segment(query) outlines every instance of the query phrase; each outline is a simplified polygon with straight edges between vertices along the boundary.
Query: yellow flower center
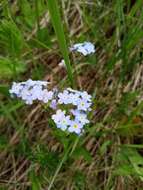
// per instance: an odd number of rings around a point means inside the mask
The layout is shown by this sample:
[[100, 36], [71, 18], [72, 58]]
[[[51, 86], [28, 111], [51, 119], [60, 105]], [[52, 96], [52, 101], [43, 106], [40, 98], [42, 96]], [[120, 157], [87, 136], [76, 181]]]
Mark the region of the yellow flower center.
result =
[[84, 106], [84, 102], [82, 102], [81, 105]]
[[76, 124], [72, 127], [77, 128], [78, 128], [78, 124], [77, 126]]
[[66, 124], [66, 120], [62, 120], [64, 121], [61, 123]]

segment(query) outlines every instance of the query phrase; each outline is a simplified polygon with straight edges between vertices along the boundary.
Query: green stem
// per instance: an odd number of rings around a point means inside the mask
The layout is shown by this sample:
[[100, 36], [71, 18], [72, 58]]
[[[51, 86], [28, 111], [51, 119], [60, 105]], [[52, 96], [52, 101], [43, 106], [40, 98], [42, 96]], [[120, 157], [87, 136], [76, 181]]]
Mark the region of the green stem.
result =
[[37, 24], [37, 35], [38, 33], [38, 32], [40, 29], [39, 17], [39, 13], [38, 0], [35, 0], [35, 11]]
[[67, 152], [66, 150], [65, 154], [60, 163], [56, 170], [56, 171], [52, 179], [48, 188], [48, 190], [52, 190], [51, 189], [57, 176], [59, 172], [62, 167], [63, 164], [67, 158], [68, 154], [70, 150], [70, 146], [68, 150], [67, 148]]
[[80, 137], [78, 135], [74, 143], [70, 153], [69, 155], [70, 157], [76, 148], [78, 144]]
[[[56, 170], [55, 174], [54, 175], [48, 188], [48, 190], [52, 190], [51, 189], [57, 176], [59, 172], [62, 167], [63, 164], [66, 160], [68, 156], [68, 153], [70, 157], [71, 156], [75, 149], [79, 141], [80, 137], [78, 136], [75, 141], [72, 147], [70, 145], [69, 147], [66, 151], [65, 154], [60, 163]], [[71, 153], [70, 151], [71, 149]]]

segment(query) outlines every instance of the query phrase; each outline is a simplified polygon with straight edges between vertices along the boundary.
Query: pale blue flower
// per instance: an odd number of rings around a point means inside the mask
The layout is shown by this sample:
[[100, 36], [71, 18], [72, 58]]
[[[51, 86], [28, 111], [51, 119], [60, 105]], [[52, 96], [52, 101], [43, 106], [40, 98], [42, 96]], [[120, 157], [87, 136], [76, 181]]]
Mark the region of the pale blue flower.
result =
[[56, 99], [53, 99], [50, 104], [50, 108], [52, 108], [54, 110], [58, 109], [57, 108], [57, 103]]
[[78, 109], [74, 110], [72, 108], [71, 113], [75, 116], [75, 120], [76, 120], [83, 124], [84, 125], [90, 122], [89, 121], [87, 118], [87, 114], [84, 112], [77, 110]]
[[91, 94], [90, 96], [86, 91], [84, 91], [80, 93], [80, 96], [85, 100], [91, 102], [92, 98]]
[[52, 118], [55, 123], [58, 129], [59, 128], [62, 130], [66, 130], [68, 126], [68, 124], [69, 126], [71, 122], [70, 117], [68, 114], [66, 117], [65, 112], [66, 111], [63, 111], [59, 109], [59, 110], [56, 111], [56, 114], [52, 115]]
[[57, 124], [57, 128], [58, 128], [64, 131], [67, 129], [67, 125], [65, 125]]
[[53, 96], [54, 93], [51, 91], [46, 90], [48, 89], [44, 89], [43, 92], [43, 99], [41, 100], [45, 103], [48, 103], [49, 100], [52, 100]]
[[77, 120], [84, 125], [89, 123], [89, 119], [88, 121], [87, 116], [88, 115], [81, 113], [77, 115], [76, 115], [75, 119]]
[[19, 83], [13, 82], [11, 89], [9, 91], [10, 94], [18, 97], [20, 96], [20, 91], [24, 88], [22, 87], [24, 86]]
[[83, 123], [82, 125], [79, 121], [75, 120], [73, 121], [72, 121], [69, 128], [68, 129], [69, 132], [75, 132], [76, 134], [80, 134], [81, 133], [83, 128]]
[[95, 53], [95, 49], [94, 45], [90, 42], [84, 42], [82, 43], [78, 43], [73, 45], [70, 49], [70, 51], [76, 51], [81, 53], [85, 56], [92, 53]]
[[31, 94], [31, 98], [34, 100], [39, 99], [37, 100], [42, 100], [43, 98], [43, 93], [42, 86], [36, 85], [32, 87], [30, 88], [32, 89], [27, 89], [27, 92], [28, 90]]
[[90, 110], [90, 107], [92, 103], [91, 102], [87, 102], [87, 100], [83, 99], [79, 99], [77, 107], [78, 111], [79, 110], [87, 111]]
[[70, 124], [71, 123], [70, 116], [65, 116], [65, 118], [64, 116], [58, 124], [57, 123], [57, 128], [60, 128], [62, 130], [66, 130], [67, 128]]
[[79, 99], [79, 95], [77, 94], [69, 93], [68, 100], [67, 101], [68, 103], [76, 106], [78, 103]]
[[56, 124], [59, 124], [62, 118], [65, 117], [65, 111], [63, 111], [59, 109], [59, 110], [56, 111], [56, 114], [52, 115], [52, 118]]
[[91, 107], [90, 109], [91, 105], [91, 97], [92, 99], [91, 95], [90, 95], [85, 91], [81, 92], [83, 91], [74, 90], [70, 88], [67, 88], [67, 89], [63, 91], [64, 92], [58, 94], [58, 99], [59, 97], [58, 102], [59, 104], [63, 104], [67, 105], [68, 104], [72, 104], [72, 105], [77, 107], [78, 110], [89, 111], [90, 111]]
[[58, 94], [58, 99], [59, 97], [58, 102], [60, 104], [69, 104], [69, 92], [66, 90], [62, 91], [64, 92]]
[[50, 83], [46, 81], [36, 80], [35, 81], [31, 79], [26, 80], [28, 81], [22, 82], [20, 83], [26, 85], [30, 87], [31, 86], [39, 85], [40, 86], [48, 86], [46, 85]]
[[87, 93], [86, 91], [82, 91], [74, 90], [71, 88], [67, 88], [68, 91], [73, 93], [76, 97], [84, 99], [87, 101], [91, 102], [92, 100], [92, 96]]
[[[65, 91], [59, 93], [56, 87], [52, 89], [54, 90], [48, 91], [46, 87], [48, 83], [45, 81], [34, 81], [30, 79], [26, 81], [18, 83], [13, 83], [12, 87], [9, 91], [11, 94], [16, 96], [20, 98], [25, 101], [26, 104], [32, 104], [34, 100], [38, 100], [44, 103], [48, 103], [49, 101], [49, 106], [54, 110], [56, 110], [56, 113], [52, 115], [52, 119], [55, 123], [57, 128], [58, 128], [64, 131], [67, 130], [70, 132], [75, 132], [76, 134], [80, 134], [83, 130], [84, 125], [88, 123], [89, 123], [89, 121], [87, 117], [87, 113], [91, 110], [92, 100], [91, 102], [92, 98], [86, 91], [80, 91], [71, 89], [73, 88], [68, 88], [64, 90]], [[61, 107], [67, 109], [63, 111], [64, 110], [58, 109]]]

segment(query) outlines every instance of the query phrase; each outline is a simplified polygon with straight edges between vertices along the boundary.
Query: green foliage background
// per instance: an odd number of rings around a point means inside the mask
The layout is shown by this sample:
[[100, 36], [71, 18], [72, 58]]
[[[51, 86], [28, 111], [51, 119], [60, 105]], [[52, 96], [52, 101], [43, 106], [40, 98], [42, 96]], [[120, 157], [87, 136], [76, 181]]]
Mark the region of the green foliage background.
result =
[[[113, 0], [109, 1], [97, 0], [35, 0], [31, 1], [25, 0], [1, 0], [0, 3], [0, 118], [0, 189], [38, 190], [53, 189], [62, 190], [66, 189], [70, 190], [139, 190], [143, 190], [143, 113], [143, 67], [142, 63], [143, 53], [143, 0], [138, 0], [134, 1], [130, 0]], [[48, 119], [50, 114], [36, 104], [30, 107], [25, 106], [23, 102], [10, 98], [8, 91], [12, 81], [21, 81], [29, 79], [51, 79], [54, 84], [61, 88], [65, 88], [68, 86], [89, 91], [95, 98], [95, 107], [91, 115], [91, 124], [87, 128], [85, 134], [78, 139], [74, 134], [70, 138], [64, 135], [61, 131], [54, 129], [52, 122]], [[67, 49], [72, 43], [90, 41], [94, 43], [96, 47], [96, 53], [90, 56], [84, 57], [79, 54], [71, 55]], [[67, 70], [59, 68], [58, 63], [63, 58], [65, 58]]]

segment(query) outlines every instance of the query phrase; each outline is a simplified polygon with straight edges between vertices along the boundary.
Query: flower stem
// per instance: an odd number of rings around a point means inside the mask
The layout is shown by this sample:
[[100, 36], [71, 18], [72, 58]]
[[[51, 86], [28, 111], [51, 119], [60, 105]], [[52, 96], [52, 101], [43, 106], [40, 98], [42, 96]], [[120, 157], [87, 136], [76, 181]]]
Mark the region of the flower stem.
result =
[[67, 158], [69, 152], [71, 147], [70, 147], [66, 150], [65, 154], [62, 159], [56, 170], [56, 171], [52, 179], [48, 188], [48, 190], [52, 190], [51, 189], [57, 176], [59, 172], [62, 167], [63, 164]]
[[[72, 147], [70, 145], [69, 147], [66, 151], [60, 163], [57, 168], [55, 173], [52, 179], [48, 188], [48, 190], [52, 190], [51, 189], [57, 176], [59, 172], [62, 167], [63, 164], [66, 160], [68, 156], [68, 153], [70, 157], [71, 156], [75, 149], [78, 143], [80, 138], [78, 137], [77, 137]], [[71, 149], [71, 153], [70, 151]]]
[[71, 156], [75, 149], [79, 141], [80, 137], [78, 135], [73, 145], [70, 153], [69, 156]]

